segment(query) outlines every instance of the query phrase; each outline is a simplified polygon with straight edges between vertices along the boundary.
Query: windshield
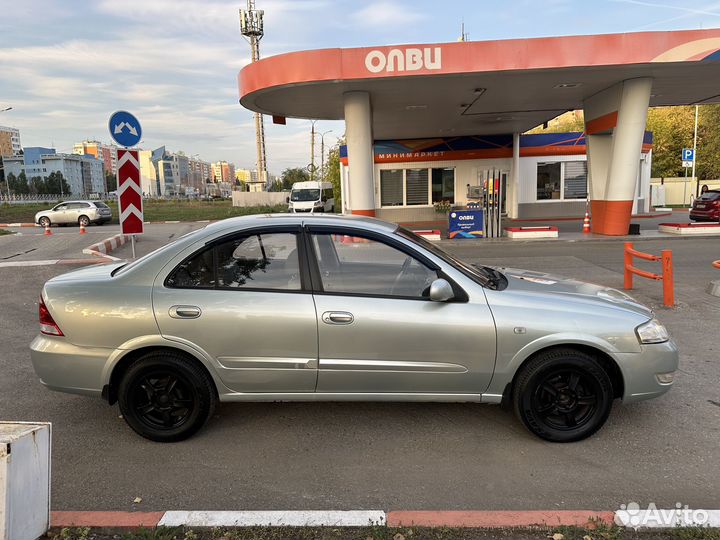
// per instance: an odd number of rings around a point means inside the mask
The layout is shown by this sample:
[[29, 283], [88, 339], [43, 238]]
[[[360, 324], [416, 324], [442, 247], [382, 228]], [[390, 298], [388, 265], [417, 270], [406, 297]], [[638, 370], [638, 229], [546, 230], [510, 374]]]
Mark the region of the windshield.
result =
[[297, 190], [292, 190], [291, 195], [291, 201], [298, 202], [304, 202], [315, 201], [320, 199], [320, 189], [299, 189]]
[[720, 199], [720, 191], [709, 191], [701, 195], [700, 200], [707, 201], [711, 201], [715, 200]]
[[421, 236], [403, 227], [398, 227], [396, 233], [406, 239], [422, 247], [458, 270], [471, 279], [484, 286], [488, 286], [495, 288], [492, 284], [494, 279], [494, 271], [487, 267], [470, 265], [463, 261], [439, 248], [439, 247]]

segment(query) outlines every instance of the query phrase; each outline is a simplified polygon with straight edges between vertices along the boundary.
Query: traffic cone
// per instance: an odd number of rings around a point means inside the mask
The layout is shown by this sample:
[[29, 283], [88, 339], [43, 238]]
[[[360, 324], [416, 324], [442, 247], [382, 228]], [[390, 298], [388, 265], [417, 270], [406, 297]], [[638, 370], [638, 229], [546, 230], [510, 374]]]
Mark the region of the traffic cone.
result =
[[53, 234], [49, 225], [45, 227], [44, 235], [47, 236], [49, 236]]
[[86, 234], [85, 226], [82, 224], [80, 224], [80, 227], [79, 234]]
[[588, 211], [586, 210], [583, 223], [583, 233], [586, 234], [591, 232], [590, 223], [590, 217]]

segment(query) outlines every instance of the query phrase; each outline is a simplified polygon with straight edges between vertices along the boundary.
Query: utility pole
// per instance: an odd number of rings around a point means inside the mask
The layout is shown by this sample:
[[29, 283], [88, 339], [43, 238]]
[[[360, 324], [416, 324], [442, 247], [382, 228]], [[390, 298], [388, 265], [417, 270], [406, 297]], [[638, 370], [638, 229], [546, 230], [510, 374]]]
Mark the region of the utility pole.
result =
[[311, 151], [310, 177], [310, 181], [314, 181], [315, 167], [315, 155], [314, 151], [315, 141], [315, 121], [311, 121], [311, 143], [310, 147]]
[[[264, 34], [264, 27], [263, 22], [264, 10], [255, 10], [255, 0], [247, 0], [247, 9], [239, 11], [240, 17], [240, 27], [241, 33], [250, 44], [251, 52], [251, 61], [255, 62], [260, 59], [259, 42], [262, 38]], [[258, 180], [267, 183], [267, 169], [264, 130], [264, 121], [261, 113], [254, 112], [256, 132], [257, 158], [257, 166]]]

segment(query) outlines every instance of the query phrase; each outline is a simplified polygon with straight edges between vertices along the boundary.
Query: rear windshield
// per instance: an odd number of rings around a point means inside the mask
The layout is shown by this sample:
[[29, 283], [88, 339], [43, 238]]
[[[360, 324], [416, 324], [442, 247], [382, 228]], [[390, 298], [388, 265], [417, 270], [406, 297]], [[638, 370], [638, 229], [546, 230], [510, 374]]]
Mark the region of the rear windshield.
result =
[[711, 201], [720, 199], [720, 191], [709, 191], [701, 195], [700, 200], [707, 201]]
[[98, 208], [110, 208], [103, 202], [94, 202], [93, 204]]

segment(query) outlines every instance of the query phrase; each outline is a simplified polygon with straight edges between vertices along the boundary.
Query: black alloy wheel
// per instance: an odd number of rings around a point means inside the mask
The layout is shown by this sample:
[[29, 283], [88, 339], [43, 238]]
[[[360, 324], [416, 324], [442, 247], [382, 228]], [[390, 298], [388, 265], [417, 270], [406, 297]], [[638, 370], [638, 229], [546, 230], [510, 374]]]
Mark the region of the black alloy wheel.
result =
[[606, 421], [612, 407], [613, 389], [611, 380], [604, 368], [595, 358], [581, 351], [570, 349], [553, 349], [542, 353], [526, 364], [518, 375], [513, 390], [513, 400], [516, 414], [530, 431], [546, 440], [556, 442], [570, 442], [584, 439], [599, 430]]
[[135, 361], [128, 369], [122, 379], [119, 388], [119, 406], [124, 418], [131, 428], [144, 437], [157, 442], [170, 442], [182, 440], [191, 436], [203, 426], [212, 414], [216, 401], [215, 387], [205, 371], [198, 365], [181, 354], [168, 351], [162, 351], [147, 354]]

